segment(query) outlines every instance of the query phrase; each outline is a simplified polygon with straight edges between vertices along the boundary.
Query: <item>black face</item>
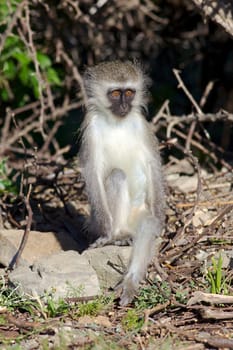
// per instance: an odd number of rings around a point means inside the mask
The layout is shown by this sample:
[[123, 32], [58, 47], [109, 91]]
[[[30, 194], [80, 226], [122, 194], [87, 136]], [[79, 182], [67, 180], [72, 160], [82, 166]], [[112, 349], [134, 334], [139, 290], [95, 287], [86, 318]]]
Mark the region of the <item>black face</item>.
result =
[[132, 89], [122, 89], [118, 88], [120, 89], [116, 89], [108, 91], [107, 96], [111, 103], [111, 107], [110, 108], [113, 114], [120, 117], [125, 117], [130, 111], [132, 107], [132, 105], [131, 104], [135, 96], [136, 91]]

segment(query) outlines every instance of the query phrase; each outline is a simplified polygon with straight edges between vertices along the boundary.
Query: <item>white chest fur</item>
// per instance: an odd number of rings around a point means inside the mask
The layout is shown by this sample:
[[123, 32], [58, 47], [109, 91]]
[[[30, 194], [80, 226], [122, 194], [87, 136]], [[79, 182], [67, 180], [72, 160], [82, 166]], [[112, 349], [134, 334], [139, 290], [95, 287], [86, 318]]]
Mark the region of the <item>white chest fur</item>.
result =
[[98, 123], [93, 123], [92, 128], [95, 146], [97, 153], [97, 160], [99, 164], [101, 163], [106, 175], [110, 171], [115, 168], [121, 169], [125, 173], [128, 183], [129, 192], [132, 200], [135, 204], [139, 204], [144, 203], [147, 191], [147, 182], [148, 176], [149, 160], [144, 141], [144, 130], [143, 121], [139, 118], [128, 118], [117, 123], [110, 124], [103, 120], [98, 120]]

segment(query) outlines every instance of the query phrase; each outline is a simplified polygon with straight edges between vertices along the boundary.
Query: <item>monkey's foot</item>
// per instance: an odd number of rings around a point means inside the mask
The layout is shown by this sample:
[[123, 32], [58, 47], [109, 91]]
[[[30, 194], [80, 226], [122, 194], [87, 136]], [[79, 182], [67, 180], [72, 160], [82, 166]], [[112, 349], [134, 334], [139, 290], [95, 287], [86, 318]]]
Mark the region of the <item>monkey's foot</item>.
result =
[[120, 239], [113, 238], [111, 239], [107, 237], [99, 237], [96, 241], [89, 246], [89, 248], [93, 248], [102, 247], [108, 245], [125, 246], [133, 245], [132, 244], [132, 239], [131, 237]]
[[121, 239], [117, 239], [111, 241], [113, 242], [111, 244], [118, 246], [131, 246], [133, 241], [131, 237], [128, 238]]
[[121, 306], [125, 306], [131, 303], [137, 293], [138, 287], [139, 286], [135, 285], [131, 279], [126, 279], [128, 280], [124, 280], [120, 283], [114, 288], [116, 292], [117, 297], [121, 298], [119, 303]]

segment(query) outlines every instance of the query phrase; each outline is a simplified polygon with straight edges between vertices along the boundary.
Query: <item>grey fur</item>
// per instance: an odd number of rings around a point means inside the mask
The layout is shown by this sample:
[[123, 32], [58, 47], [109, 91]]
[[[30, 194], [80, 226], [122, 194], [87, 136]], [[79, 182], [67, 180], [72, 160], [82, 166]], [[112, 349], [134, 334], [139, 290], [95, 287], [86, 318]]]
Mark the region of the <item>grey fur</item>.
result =
[[[138, 64], [127, 62], [114, 61], [100, 64], [87, 70], [84, 75], [84, 84], [87, 96], [87, 113], [83, 125], [83, 137], [80, 158], [91, 208], [89, 231], [93, 238], [98, 240], [92, 246], [104, 245], [123, 239], [133, 238], [133, 251], [130, 263], [122, 282], [118, 287], [122, 290], [120, 305], [125, 305], [132, 300], [151, 260], [155, 254], [156, 242], [160, 237], [164, 224], [164, 217], [165, 199], [163, 178], [157, 141], [149, 125], [140, 112], [141, 106], [146, 105], [145, 97], [147, 93], [147, 78]], [[119, 119], [110, 112], [106, 97], [108, 84], [120, 88], [132, 83], [137, 92], [132, 110], [124, 119]]]

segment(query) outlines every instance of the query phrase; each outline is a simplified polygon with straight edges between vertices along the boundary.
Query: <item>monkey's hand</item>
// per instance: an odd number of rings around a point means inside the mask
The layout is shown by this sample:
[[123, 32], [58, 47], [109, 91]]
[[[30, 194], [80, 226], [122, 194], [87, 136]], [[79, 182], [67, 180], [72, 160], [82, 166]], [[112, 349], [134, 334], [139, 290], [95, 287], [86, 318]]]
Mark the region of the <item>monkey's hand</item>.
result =
[[88, 247], [91, 248], [97, 248], [102, 247], [106, 245], [110, 245], [112, 240], [112, 239], [106, 236], [102, 237], [102, 236], [100, 237], [93, 243]]

